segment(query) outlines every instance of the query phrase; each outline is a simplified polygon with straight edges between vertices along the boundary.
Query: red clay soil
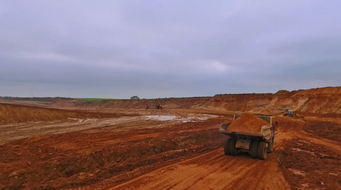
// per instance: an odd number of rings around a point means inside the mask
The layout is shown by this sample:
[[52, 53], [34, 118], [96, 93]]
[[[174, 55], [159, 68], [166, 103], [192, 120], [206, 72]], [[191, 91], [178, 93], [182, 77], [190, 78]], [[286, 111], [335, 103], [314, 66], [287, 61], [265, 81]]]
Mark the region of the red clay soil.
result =
[[[148, 173], [122, 184], [116, 186], [112, 186], [111, 190], [150, 189], [176, 189], [180, 190], [185, 189], [213, 189], [220, 190], [231, 189], [235, 190], [254, 189], [262, 190], [267, 189], [285, 190], [294, 189], [299, 183], [289, 176], [283, 176], [282, 170], [278, 165], [284, 163], [281, 167], [288, 166], [284, 162], [287, 159], [293, 158], [290, 163], [295, 164], [296, 158], [298, 164], [302, 163], [301, 160], [309, 156], [305, 155], [299, 159], [291, 153], [279, 163], [279, 158], [282, 150], [289, 151], [285, 145], [293, 139], [295, 143], [302, 138], [306, 141], [321, 145], [320, 149], [331, 149], [331, 154], [335, 150], [339, 156], [340, 150], [340, 146], [331, 141], [310, 135], [303, 130], [305, 123], [304, 119], [300, 119], [285, 117], [276, 117], [274, 121], [278, 122], [277, 133], [275, 144], [275, 151], [268, 155], [267, 160], [259, 160], [250, 158], [248, 155], [243, 154], [236, 156], [225, 156], [222, 148], [198, 156], [184, 161], [175, 163]], [[327, 170], [321, 170], [324, 172], [314, 171], [314, 180], [320, 178], [325, 179]], [[334, 188], [333, 182], [327, 182], [329, 188], [304, 188], [307, 189], [341, 189], [337, 186]], [[300, 174], [299, 168], [292, 167], [291, 169], [285, 168], [286, 172], [293, 172]], [[339, 176], [339, 173], [332, 173], [328, 175], [334, 175], [333, 181], [339, 183], [335, 178]], [[333, 162], [330, 164], [339, 168], [338, 163]], [[327, 163], [326, 160], [321, 159], [323, 164]], [[319, 168], [324, 165], [316, 164]], [[318, 149], [311, 150], [318, 153]], [[324, 154], [330, 151], [320, 152]], [[311, 159], [318, 159], [315, 156]], [[300, 151], [295, 148], [294, 151]]]
[[148, 104], [152, 109], [158, 104], [167, 109], [195, 109], [216, 110], [233, 111], [250, 112], [270, 114], [278, 114], [283, 113], [284, 109], [291, 109], [297, 112], [311, 114], [341, 114], [341, 87], [326, 87], [324, 88], [320, 88], [287, 92], [282, 91], [274, 94], [270, 93], [256, 94], [221, 94], [210, 97], [175, 98], [146, 99], [134, 100], [115, 100], [93, 101], [89, 101], [78, 99], [55, 98], [37, 99], [15, 99], [17, 98], [6, 99], [0, 98], [1, 101], [10, 102], [16, 101], [22, 103], [32, 103], [34, 102], [48, 106], [60, 108], [75, 108], [84, 109], [98, 107], [96, 108], [119, 109], [144, 109]]
[[[139, 129], [139, 127], [133, 127], [131, 131], [123, 131], [117, 130], [117, 127], [125, 128], [128, 126], [116, 126], [111, 130], [109, 126], [103, 129], [91, 130], [29, 138], [10, 142], [0, 146], [0, 189], [58, 189], [95, 184], [109, 178], [113, 178], [110, 185], [118, 184], [149, 171], [166, 163], [173, 160], [215, 149], [221, 145], [225, 137], [218, 133], [216, 128], [217, 124], [223, 122], [223, 118], [215, 118], [204, 121], [193, 123], [181, 123], [169, 126]], [[155, 122], [156, 126], [160, 125], [158, 121], [148, 121], [145, 127]], [[136, 125], [141, 124], [138, 121]], [[128, 127], [132, 127], [131, 123]]]
[[[113, 124], [81, 131], [50, 135], [45, 135], [8, 142], [0, 146], [0, 189], [62, 189], [67, 188], [84, 189], [137, 189], [241, 189], [290, 189], [289, 183], [293, 189], [308, 186], [308, 189], [339, 189], [340, 180], [334, 178], [340, 177], [340, 148], [339, 143], [322, 138], [305, 131], [306, 122], [303, 118], [278, 117], [274, 120], [279, 122], [275, 144], [275, 150], [265, 161], [252, 159], [248, 155], [224, 156], [222, 145], [226, 137], [218, 133], [217, 128], [218, 124], [225, 122], [225, 118], [213, 118], [205, 121], [189, 123], [164, 122], [138, 119], [127, 123]], [[313, 176], [308, 173], [313, 172]]]
[[228, 127], [227, 130], [229, 132], [252, 133], [250, 134], [259, 134], [261, 131], [262, 126], [270, 124], [254, 115], [250, 114], [242, 114], [240, 117], [233, 121], [231, 123]]
[[112, 185], [112, 190], [122, 190], [139, 189], [148, 190], [159, 189], [190, 190], [205, 189], [224, 190], [228, 189], [239, 190], [251, 189], [262, 190], [274, 189], [279, 190], [289, 190], [290, 186], [286, 181], [281, 171], [278, 167], [278, 157], [277, 153], [289, 135], [282, 131], [290, 127], [297, 128], [295, 120], [290, 120], [283, 122], [281, 122], [287, 118], [283, 118], [283, 120], [278, 119], [279, 124], [278, 127], [279, 137], [275, 143], [275, 151], [268, 155], [268, 160], [259, 160], [251, 158], [248, 154], [241, 154], [237, 156], [228, 156], [224, 155], [223, 144], [217, 149], [212, 151], [183, 161], [168, 165], [128, 181], [119, 185]]
[[323, 146], [311, 143], [307, 141], [294, 139], [287, 143], [283, 151], [280, 152], [279, 160], [280, 166], [285, 177], [288, 182], [293, 190], [304, 189], [328, 189], [332, 190], [341, 189], [341, 154], [327, 149]]
[[46, 121], [59, 120], [71, 118], [99, 118], [112, 117], [116, 117], [121, 116], [118, 114], [111, 114], [99, 113], [80, 111], [68, 111], [56, 109], [48, 108], [41, 108], [29, 106], [17, 105], [6, 104], [0, 103], [0, 124], [17, 123], [21, 122], [42, 121]]
[[332, 122], [323, 121], [309, 120], [308, 120], [304, 129], [309, 132], [315, 135], [315, 136], [322, 137], [327, 139], [336, 141], [341, 142], [341, 124], [336, 123]]

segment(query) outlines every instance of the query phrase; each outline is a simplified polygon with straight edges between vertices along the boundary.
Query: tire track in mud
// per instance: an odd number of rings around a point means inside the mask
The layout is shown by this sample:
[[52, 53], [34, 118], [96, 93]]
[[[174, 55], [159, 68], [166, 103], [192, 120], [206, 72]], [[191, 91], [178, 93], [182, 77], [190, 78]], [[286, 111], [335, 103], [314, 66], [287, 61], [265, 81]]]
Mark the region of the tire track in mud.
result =
[[330, 150], [337, 152], [341, 152], [341, 143], [336, 141], [331, 140], [319, 137], [313, 136], [313, 135], [306, 132], [300, 132], [300, 139], [302, 139], [315, 144], [321, 145]]
[[290, 189], [277, 165], [276, 159], [276, 155], [271, 155], [267, 161], [256, 160], [243, 155], [235, 157], [227, 156], [223, 156], [223, 149], [220, 148], [208, 153], [177, 163], [161, 168], [110, 189], [113, 190], [140, 189], [248, 189], [252, 186], [252, 189]]
[[132, 189], [219, 189], [234, 189], [238, 190], [251, 189], [275, 189], [284, 190], [291, 189], [279, 166], [279, 154], [285, 147], [286, 142], [295, 139], [300, 139], [322, 145], [333, 151], [340, 152], [340, 143], [319, 137], [304, 131], [305, 121], [281, 117], [277, 118], [279, 122], [275, 147], [276, 151], [268, 156], [268, 159], [264, 161], [260, 160], [256, 160], [244, 154], [235, 157], [223, 155], [223, 148], [219, 148], [207, 153], [162, 167], [118, 185], [112, 183], [108, 180], [94, 186], [97, 189], [125, 190]]
[[[253, 159], [245, 154], [239, 155], [235, 157], [229, 156], [225, 156], [223, 153], [223, 148], [219, 148], [207, 153], [162, 167], [118, 185], [112, 183], [115, 179], [103, 181], [100, 183], [93, 186], [91, 188], [102, 189], [124, 190], [127, 189], [238, 189], [277, 189], [282, 190], [290, 189], [290, 187], [283, 176], [278, 164], [276, 151], [269, 155], [268, 159], [265, 161]], [[294, 137], [292, 133], [281, 126], [278, 131], [278, 139], [275, 145], [277, 149], [281, 148], [286, 140]], [[290, 123], [290, 125], [285, 124], [284, 126], [290, 126], [294, 123]], [[87, 189], [86, 188], [76, 188], [79, 189]]]
[[[233, 157], [223, 155], [223, 148], [218, 149], [193, 158], [161, 168], [117, 186], [109, 188], [113, 190], [140, 189], [238, 189], [242, 190], [247, 189], [276, 189], [283, 190], [291, 188], [283, 175], [278, 162], [278, 151], [271, 153], [266, 161], [256, 160], [244, 155]], [[275, 147], [279, 150], [283, 149], [285, 142], [291, 139], [303, 139], [323, 145], [330, 149], [337, 151], [341, 149], [338, 143], [311, 135], [302, 130], [305, 122], [293, 120], [288, 123], [283, 123], [278, 130], [277, 142]]]
[[101, 127], [106, 127], [110, 126], [112, 127], [115, 125], [127, 123], [135, 120], [141, 117], [137, 116], [129, 117], [123, 116], [119, 118], [104, 118], [96, 119], [98, 118], [86, 119], [72, 119], [55, 121], [30, 123], [10, 124], [0, 125], [1, 134], [0, 132], [0, 145], [13, 140], [17, 140], [29, 137], [42, 136], [42, 135], [59, 134], [94, 129], [98, 129]]
[[183, 122], [171, 121], [167, 122], [151, 121], [147, 120], [143, 122], [139, 118], [135, 118], [135, 120], [131, 122], [116, 123], [109, 127], [99, 129], [96, 127], [69, 133], [46, 135], [13, 141], [0, 145], [1, 152], [0, 161], [0, 189], [4, 188], [13, 189], [16, 187], [20, 187], [24, 189], [55, 189], [73, 188], [80, 189], [105, 189], [122, 183], [156, 169], [184, 159], [189, 158], [194, 155], [198, 155], [216, 148], [223, 142], [223, 138], [215, 131], [217, 124], [226, 119], [220, 118], [214, 118], [198, 122]]
[[[225, 156], [223, 152], [223, 148], [209, 149], [212, 151], [201, 154], [197, 152], [196, 156], [191, 158], [187, 157], [182, 161], [178, 160], [160, 165], [156, 162], [147, 166], [155, 164], [155, 168], [148, 170], [143, 166], [135, 170], [145, 170], [134, 176], [134, 170], [128, 169], [123, 173], [119, 175], [104, 179], [82, 187], [74, 188], [79, 190], [88, 189], [111, 189], [115, 190], [136, 189], [234, 189], [238, 190], [251, 189], [274, 189], [285, 190], [290, 188], [280, 169], [278, 159], [279, 153], [284, 149], [285, 142], [292, 139], [301, 139], [323, 145], [334, 151], [340, 151], [340, 144], [335, 144], [335, 142], [315, 136], [304, 131], [303, 127], [305, 123], [303, 120], [294, 120], [285, 118], [281, 118], [278, 129], [275, 146], [276, 151], [270, 155], [266, 161], [253, 159], [245, 154], [239, 155], [235, 157], [231, 156]], [[169, 132], [167, 128], [160, 128], [149, 131], [148, 130], [136, 135], [132, 135], [127, 132], [128, 136], [123, 136], [118, 139], [127, 144], [129, 140], [141, 140], [153, 137], [159, 139], [167, 134], [171, 137], [163, 141], [167, 142], [181, 134], [186, 136], [189, 134], [196, 133], [200, 134], [208, 130], [214, 132], [216, 119], [212, 121], [205, 124], [196, 125], [184, 124], [181, 126], [174, 125]], [[100, 134], [98, 141], [98, 146], [103, 148], [105, 144], [112, 145], [116, 143], [116, 139]], [[63, 142], [63, 138], [56, 139], [58, 143]], [[119, 126], [114, 125], [115, 130], [118, 130]], [[95, 132], [99, 129], [92, 129], [91, 132]], [[140, 147], [148, 149], [144, 144]], [[143, 156], [136, 159], [140, 161]], [[192, 142], [194, 147], [196, 142]], [[207, 143], [203, 144], [207, 147]], [[110, 155], [106, 154], [103, 157]]]

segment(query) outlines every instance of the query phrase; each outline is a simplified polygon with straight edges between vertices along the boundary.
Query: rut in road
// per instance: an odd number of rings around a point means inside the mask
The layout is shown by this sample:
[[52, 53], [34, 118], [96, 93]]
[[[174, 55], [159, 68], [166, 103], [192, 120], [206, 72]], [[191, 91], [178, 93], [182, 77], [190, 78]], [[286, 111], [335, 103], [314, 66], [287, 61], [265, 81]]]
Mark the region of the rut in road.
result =
[[[246, 155], [239, 155], [235, 157], [231, 156], [225, 156], [223, 152], [223, 148], [219, 148], [210, 152], [163, 167], [126, 182], [119, 185], [111, 184], [115, 180], [108, 179], [91, 187], [93, 188], [102, 189], [122, 190], [129, 189], [202, 189], [251, 189], [274, 189], [285, 190], [290, 188], [283, 175], [278, 165], [276, 152], [269, 155], [266, 161], [254, 159]], [[281, 126], [278, 131], [278, 138], [274, 148], [279, 148], [283, 146], [283, 142], [289, 138], [293, 138], [291, 130], [284, 132]], [[87, 189], [87, 187], [75, 188], [78, 189]]]
[[278, 163], [279, 154], [288, 140], [295, 139], [299, 139], [322, 145], [326, 148], [340, 153], [340, 148], [339, 143], [315, 136], [304, 131], [302, 127], [306, 124], [304, 120], [296, 120], [285, 118], [275, 118], [279, 121], [275, 146], [276, 151], [268, 156], [266, 161], [253, 159], [247, 155], [239, 155], [235, 157], [231, 156], [225, 156], [223, 153], [223, 148], [219, 148], [210, 152], [179, 162], [160, 168], [118, 185], [112, 183], [110, 179], [105, 180], [100, 183], [95, 185], [96, 189], [126, 190], [129, 189], [173, 189], [177, 190], [188, 189], [234, 189], [238, 190], [251, 189], [277, 189], [282, 190], [291, 189], [288, 183], [284, 177]]
[[[234, 189], [239, 190], [250, 189], [273, 189], [284, 190], [291, 188], [285, 179], [278, 165], [277, 157], [278, 158], [276, 151], [269, 155], [266, 161], [254, 159], [246, 155], [239, 155], [235, 157], [231, 156], [224, 156], [222, 147], [208, 153], [200, 155], [196, 157], [164, 167], [149, 173], [117, 186], [111, 188], [112, 190], [139, 189]], [[278, 137], [276, 141], [275, 148], [277, 149], [283, 146], [285, 140], [289, 138], [293, 138], [292, 131], [285, 131], [282, 125], [278, 130]]]
[[274, 155], [270, 155], [267, 161], [256, 160], [242, 155], [237, 157], [225, 156], [223, 154], [223, 148], [218, 149], [182, 162], [176, 163], [154, 171], [115, 187], [111, 188], [112, 190], [137, 189], [231, 189], [248, 189], [252, 186], [252, 189], [290, 189], [277, 165], [276, 156]]

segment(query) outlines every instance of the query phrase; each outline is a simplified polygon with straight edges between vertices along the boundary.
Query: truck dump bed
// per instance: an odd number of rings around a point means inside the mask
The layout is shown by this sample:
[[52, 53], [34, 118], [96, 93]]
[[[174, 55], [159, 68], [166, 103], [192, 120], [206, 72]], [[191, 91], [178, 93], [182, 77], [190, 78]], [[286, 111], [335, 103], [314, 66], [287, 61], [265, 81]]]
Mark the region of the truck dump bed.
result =
[[244, 133], [258, 135], [262, 135], [261, 130], [263, 126], [269, 126], [269, 123], [261, 119], [254, 115], [250, 114], [242, 114], [240, 117], [232, 121], [225, 131], [229, 132]]
[[242, 115], [228, 124], [223, 124], [220, 128], [220, 132], [227, 135], [249, 136], [260, 137], [267, 139], [271, 136], [271, 132], [270, 128], [272, 127], [271, 125], [271, 121], [270, 117], [262, 116], [260, 117], [255, 115], [249, 114], [242, 114]]
[[224, 123], [220, 125], [219, 131], [224, 134], [228, 136], [224, 145], [224, 155], [230, 155], [234, 156], [241, 152], [248, 152], [251, 156], [255, 158], [266, 159], [268, 153], [272, 152], [273, 148], [275, 133], [274, 128], [272, 125], [272, 117], [268, 115], [261, 115], [243, 114], [240, 116], [234, 115], [233, 121], [230, 123]]

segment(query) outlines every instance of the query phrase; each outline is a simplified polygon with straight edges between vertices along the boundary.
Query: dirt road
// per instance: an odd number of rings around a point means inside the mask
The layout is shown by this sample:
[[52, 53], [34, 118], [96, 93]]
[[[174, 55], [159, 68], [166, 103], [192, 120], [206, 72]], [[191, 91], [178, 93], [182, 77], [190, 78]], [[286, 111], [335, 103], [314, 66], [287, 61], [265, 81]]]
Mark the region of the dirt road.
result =
[[302, 119], [294, 119], [283, 117], [275, 118], [279, 122], [278, 127], [274, 153], [270, 154], [267, 160], [263, 161], [250, 158], [247, 154], [234, 157], [224, 155], [222, 147], [224, 136], [218, 133], [217, 125], [225, 121], [227, 117], [202, 115], [186, 115], [176, 118], [172, 116], [139, 116], [112, 118], [90, 119], [72, 119], [74, 120], [0, 125], [0, 129], [4, 132], [0, 136], [0, 189], [112, 189], [116, 190], [129, 189], [270, 189], [313, 189], [337, 189], [341, 186], [337, 179], [341, 176], [341, 142], [335, 140], [340, 138], [335, 131], [339, 130], [339, 125], [332, 126], [328, 124], [328, 131], [323, 131], [324, 137], [315, 135], [313, 127], [310, 134], [306, 129], [308, 123]]
[[[278, 165], [278, 150], [269, 155], [268, 159], [265, 161], [253, 159], [246, 154], [235, 156], [225, 156], [223, 153], [223, 148], [218, 148], [218, 149], [202, 155], [177, 163], [164, 167], [117, 186], [110, 188], [111, 190], [142, 189], [212, 189], [217, 190], [222, 189], [234, 189], [238, 190], [251, 189], [279, 189], [277, 190], [291, 189], [284, 177]], [[283, 144], [286, 139], [291, 137], [285, 132], [287, 131], [280, 128], [278, 132], [278, 138], [276, 142], [275, 149], [279, 149]]]
[[222, 155], [223, 149], [218, 149], [191, 159], [162, 168], [137, 178], [124, 184], [111, 188], [112, 190], [135, 189], [133, 188], [142, 189], [212, 189], [216, 190], [221, 189], [239, 189], [243, 190], [252, 188], [253, 189], [290, 189], [281, 172], [277, 165], [277, 163], [275, 155], [271, 155], [267, 161], [255, 160], [249, 157], [245, 156], [232, 157]]
[[[122, 184], [108, 189], [115, 190], [140, 189], [176, 189], [180, 190], [185, 189], [232, 189], [236, 190], [253, 189], [259, 189], [266, 190], [275, 189], [282, 190], [291, 188], [284, 176], [282, 170], [279, 165], [279, 154], [282, 153], [285, 143], [291, 139], [293, 139], [321, 146], [335, 153], [341, 153], [341, 143], [318, 137], [308, 133], [303, 130], [304, 122], [301, 120], [296, 120], [277, 118], [281, 122], [278, 131], [276, 145], [275, 147], [276, 151], [270, 155], [266, 161], [252, 159], [247, 155], [240, 155], [235, 157], [231, 156], [224, 156], [222, 147], [208, 153], [158, 169]], [[291, 168], [284, 168], [285, 172], [289, 172], [289, 175], [301, 175], [302, 171]], [[302, 184], [291, 184], [295, 186], [303, 185], [303, 189], [309, 189], [309, 182]], [[332, 180], [332, 188], [338, 188], [340, 184], [333, 184]], [[323, 165], [325, 161], [321, 160], [315, 165]], [[341, 175], [340, 167], [336, 167], [339, 169], [334, 174]], [[105, 184], [101, 184], [103, 189], [109, 188]], [[324, 185], [316, 187], [326, 189]], [[336, 157], [338, 161], [333, 164], [339, 164], [340, 160]], [[322, 176], [320, 180], [324, 180]], [[323, 177], [328, 178], [329, 176]], [[293, 183], [292, 179], [290, 182]]]

